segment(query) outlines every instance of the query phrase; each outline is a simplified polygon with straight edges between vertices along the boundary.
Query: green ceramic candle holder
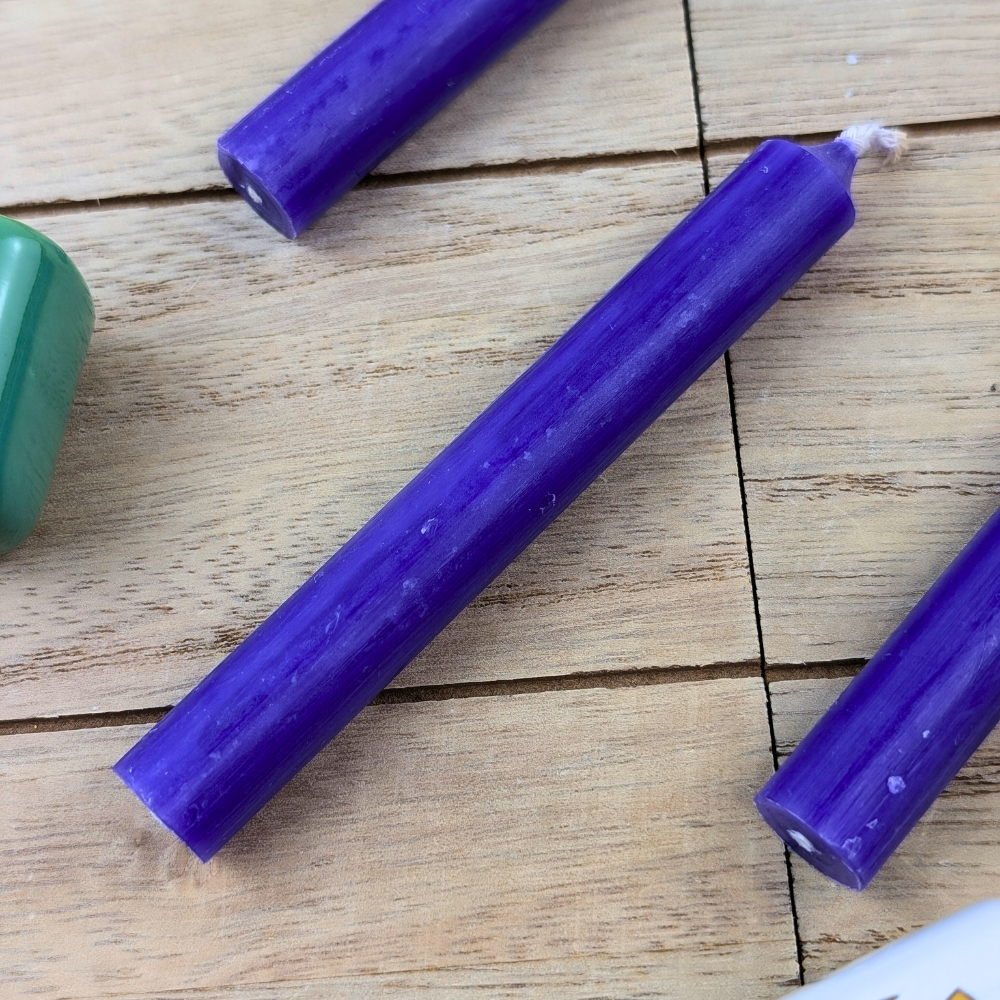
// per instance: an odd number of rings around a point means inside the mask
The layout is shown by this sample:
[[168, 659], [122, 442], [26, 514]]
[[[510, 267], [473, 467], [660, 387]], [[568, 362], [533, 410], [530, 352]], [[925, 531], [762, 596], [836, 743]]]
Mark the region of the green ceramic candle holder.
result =
[[76, 386], [94, 324], [94, 308], [87, 285], [65, 252], [48, 238], [22, 223], [0, 216], [0, 554], [9, 551], [26, 539], [38, 521], [66, 426]]

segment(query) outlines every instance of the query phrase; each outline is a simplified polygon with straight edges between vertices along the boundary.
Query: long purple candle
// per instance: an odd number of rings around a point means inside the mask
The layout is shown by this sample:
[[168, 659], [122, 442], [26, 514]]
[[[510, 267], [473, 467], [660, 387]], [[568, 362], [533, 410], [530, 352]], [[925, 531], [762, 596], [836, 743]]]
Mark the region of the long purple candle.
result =
[[810, 149], [773, 139], [761, 145], [728, 179], [517, 380], [128, 753], [114, 768], [150, 809], [203, 859], [209, 858], [349, 721], [829, 248], [851, 227], [855, 214], [848, 188], [857, 157], [845, 140]]
[[296, 237], [391, 152], [564, 0], [383, 0], [217, 140], [220, 166], [233, 186], [267, 222], [290, 239]]
[[827, 876], [857, 891], [864, 888], [1000, 719], [1000, 511], [996, 512], [969, 543], [758, 794], [755, 800], [762, 816], [792, 849]]

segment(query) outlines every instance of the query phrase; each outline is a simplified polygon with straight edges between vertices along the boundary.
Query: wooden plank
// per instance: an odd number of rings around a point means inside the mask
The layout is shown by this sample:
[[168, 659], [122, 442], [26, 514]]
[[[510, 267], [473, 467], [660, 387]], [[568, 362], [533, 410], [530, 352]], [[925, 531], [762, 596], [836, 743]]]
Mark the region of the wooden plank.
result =
[[[0, 74], [0, 206], [227, 186], [215, 160], [215, 138], [372, 5], [369, 0], [249, 0], [179, 0], [166, 8], [149, 0], [8, 0], [0, 5], [0, 35], [6, 40]], [[571, 0], [499, 62], [383, 166], [392, 172], [697, 146], [697, 131], [681, 0], [620, 0], [601, 4]]]
[[[991, 735], [863, 893], [853, 893], [831, 882], [799, 859], [793, 856], [795, 897], [807, 981], [811, 981], [899, 937], [974, 902], [1000, 895], [1000, 870], [996, 864], [1000, 843], [1000, 790], [996, 779], [1000, 766], [1000, 733]], [[786, 757], [848, 682], [844, 679], [812, 679], [778, 682], [770, 685], [775, 734], [781, 756]]]
[[[860, 215], [854, 230], [732, 350], [735, 395], [765, 649], [769, 663], [789, 663], [870, 656], [997, 505], [1000, 480], [1000, 312], [1000, 131], [918, 137], [900, 169], [886, 172], [866, 165], [854, 185]], [[717, 179], [733, 158], [711, 164]]]
[[[277, 605], [677, 221], [699, 199], [700, 165], [691, 162], [359, 190], [302, 242], [275, 241], [235, 197], [166, 207], [46, 215], [33, 220], [78, 260], [94, 291], [99, 321], [49, 499], [35, 535], [5, 560], [0, 583], [0, 717], [13, 718], [171, 704]], [[399, 680], [407, 685], [754, 660], [757, 647], [724, 371], [717, 366], [510, 569]]]
[[448, 996], [475, 986], [497, 996], [626, 997], [773, 998], [798, 975], [782, 851], [767, 831], [748, 822], [753, 790], [771, 770], [762, 684], [753, 678], [372, 707], [365, 712], [226, 849], [204, 867], [152, 820], [107, 768], [143, 732], [143, 726], [5, 737], [0, 742], [0, 843], [6, 876], [0, 902], [0, 968], [7, 997], [148, 997], [172, 990], [213, 998], [274, 996], [276, 985], [314, 986], [313, 995], [344, 997], [387, 989], [390, 995]]
[[798, 134], [839, 130], [852, 123], [873, 119], [896, 124], [951, 120], [1000, 115], [1000, 22], [994, 0], [892, 0], [873, 4], [867, 0], [755, 0], [733, 4], [732, 0], [689, 0], [701, 109], [706, 138], [711, 141], [736, 137]]

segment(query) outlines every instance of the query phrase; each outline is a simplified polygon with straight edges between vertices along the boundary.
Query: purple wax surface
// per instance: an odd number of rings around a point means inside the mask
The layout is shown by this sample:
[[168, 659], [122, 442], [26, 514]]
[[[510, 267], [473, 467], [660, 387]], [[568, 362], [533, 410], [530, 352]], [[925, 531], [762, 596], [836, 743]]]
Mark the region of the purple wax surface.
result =
[[791, 849], [829, 877], [857, 891], [864, 888], [1000, 719], [1000, 515], [997, 511], [968, 544], [758, 794], [755, 801], [761, 814]]
[[218, 139], [218, 162], [232, 185], [267, 222], [288, 238], [295, 238], [392, 151], [434, 115], [564, 0], [383, 0]]
[[208, 859], [347, 723], [827, 250], [853, 225], [854, 209], [847, 187], [855, 161], [848, 147], [816, 153], [782, 140], [766, 141], [602, 299], [530, 367], [132, 749], [114, 768], [145, 804], [203, 860]]

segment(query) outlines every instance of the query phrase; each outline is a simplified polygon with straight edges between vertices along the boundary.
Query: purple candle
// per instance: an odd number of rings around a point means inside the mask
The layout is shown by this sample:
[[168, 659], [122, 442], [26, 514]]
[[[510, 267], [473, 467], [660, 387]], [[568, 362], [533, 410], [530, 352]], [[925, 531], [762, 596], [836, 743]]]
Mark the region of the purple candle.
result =
[[850, 142], [838, 141], [808, 149], [777, 139], [763, 143], [730, 177], [517, 380], [131, 750], [114, 769], [152, 811], [204, 860], [210, 857], [347, 723], [830, 247], [854, 222], [854, 207], [847, 188], [857, 159]]
[[762, 816], [792, 850], [829, 877], [854, 890], [863, 889], [1000, 719], [1000, 515], [998, 511], [968, 544], [758, 794], [755, 801]]
[[267, 222], [290, 239], [296, 237], [390, 153], [564, 0], [383, 0], [218, 139], [219, 162], [230, 183]]

